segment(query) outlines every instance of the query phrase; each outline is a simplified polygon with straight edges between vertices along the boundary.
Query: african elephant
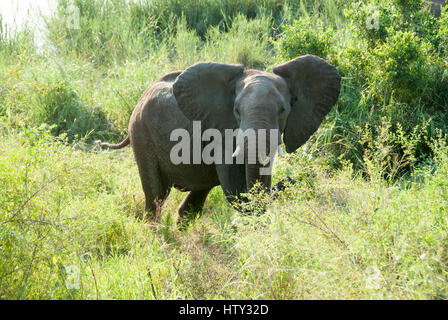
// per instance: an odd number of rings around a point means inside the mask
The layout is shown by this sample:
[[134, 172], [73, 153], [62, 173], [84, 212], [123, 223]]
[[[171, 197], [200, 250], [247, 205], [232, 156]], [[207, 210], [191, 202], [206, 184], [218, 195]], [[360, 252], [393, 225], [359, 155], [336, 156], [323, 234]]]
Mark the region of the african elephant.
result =
[[[271, 146], [279, 144], [282, 135], [287, 152], [293, 152], [308, 140], [317, 129], [325, 116], [337, 101], [340, 90], [340, 75], [336, 69], [321, 58], [310, 55], [305, 55], [274, 67], [272, 73], [255, 70], [245, 70], [243, 65], [238, 65], [209, 62], [196, 63], [185, 70], [172, 72], [159, 79], [144, 92], [131, 116], [128, 129], [128, 136], [119, 144], [98, 143], [104, 148], [119, 149], [131, 143], [138, 168], [146, 202], [146, 210], [153, 214], [167, 197], [172, 186], [189, 193], [178, 208], [180, 216], [191, 210], [200, 211], [210, 190], [220, 184], [226, 197], [232, 203], [240, 194], [248, 191], [257, 181], [269, 191], [271, 186], [271, 167], [259, 157], [255, 157], [255, 161], [249, 162], [251, 153], [264, 151], [271, 163], [277, 149], [272, 152]], [[172, 135], [174, 130], [180, 129], [194, 136], [195, 132], [195, 121], [200, 121], [200, 133], [204, 133], [208, 128], [226, 134], [230, 128], [234, 134], [231, 138], [230, 157], [228, 153], [229, 146], [222, 146], [221, 161], [210, 163], [199, 162], [174, 164], [172, 160], [172, 150], [177, 144]], [[247, 135], [239, 140], [239, 133], [234, 133], [239, 127], [240, 133], [249, 129], [259, 133], [263, 129], [278, 133], [278, 140], [272, 142], [266, 133], [263, 150], [249, 150]], [[193, 153], [197, 147], [193, 145], [187, 151]], [[268, 169], [267, 174], [261, 175], [261, 169]], [[204, 139], [200, 141], [201, 149], [206, 144]], [[237, 161], [241, 153], [244, 161]], [[259, 142], [262, 136], [255, 135]]]

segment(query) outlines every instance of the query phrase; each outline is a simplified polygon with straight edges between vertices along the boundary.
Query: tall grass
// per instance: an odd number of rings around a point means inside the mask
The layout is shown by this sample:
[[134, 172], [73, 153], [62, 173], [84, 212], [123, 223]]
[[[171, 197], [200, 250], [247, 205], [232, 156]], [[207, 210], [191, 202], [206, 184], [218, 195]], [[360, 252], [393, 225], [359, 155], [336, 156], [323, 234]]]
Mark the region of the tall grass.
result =
[[219, 32], [226, 32], [231, 29], [235, 18], [242, 16], [249, 20], [264, 17], [270, 20], [271, 26], [266, 35], [277, 35], [281, 30], [280, 25], [294, 21], [297, 16], [308, 15], [312, 12], [334, 24], [340, 23], [342, 15], [337, 6], [344, 1], [325, 1], [317, 2], [306, 0], [297, 1], [285, 0], [227, 0], [223, 1], [211, 0], [195, 0], [181, 1], [177, 0], [133, 1], [111, 0], [75, 0], [76, 7], [80, 10], [79, 28], [73, 29], [67, 21], [71, 0], [58, 0], [58, 9], [54, 16], [47, 21], [50, 39], [57, 49], [64, 54], [73, 54], [93, 60], [101, 64], [109, 64], [129, 58], [136, 59], [150, 55], [159, 48], [158, 44], [172, 37], [177, 31], [177, 26], [185, 26], [204, 41], [209, 31], [213, 26]]
[[[402, 186], [388, 187], [382, 180], [367, 182], [349, 166], [330, 176], [318, 159], [309, 159], [308, 154], [296, 154], [278, 163], [275, 170], [275, 179], [282, 177], [284, 171], [290, 171], [298, 183], [269, 204], [267, 213], [261, 216], [238, 216], [224, 200], [220, 189], [214, 189], [207, 202], [204, 214], [181, 230], [176, 226], [174, 212], [183, 194], [175, 191], [164, 208], [162, 222], [148, 225], [138, 218], [143, 212], [143, 196], [131, 152], [127, 149], [113, 154], [84, 152], [80, 144], [68, 146], [42, 130], [23, 130], [22, 135], [5, 137], [0, 141], [0, 157], [1, 181], [0, 205], [2, 212], [0, 224], [2, 244], [0, 271], [0, 296], [4, 299], [176, 299], [180, 298], [325, 299], [434, 299], [446, 298], [447, 269], [448, 203], [446, 176], [448, 168], [446, 144], [441, 139], [434, 142], [436, 161], [434, 167], [420, 170]], [[79, 287], [68, 287], [74, 265], [79, 271]]]
[[11, 27], [3, 23], [2, 17], [0, 14], [0, 51], [2, 59], [6, 59], [12, 56], [21, 54], [26, 55], [30, 55], [35, 52], [34, 41], [34, 36], [32, 31], [26, 25], [22, 30], [18, 31]]
[[[437, 21], [422, 12], [412, 16], [400, 6], [407, 1], [336, 1], [212, 0], [164, 1], [74, 0], [80, 11], [80, 29], [69, 28], [65, 15], [69, 0], [60, 0], [57, 13], [46, 21], [51, 47], [41, 55], [34, 50], [31, 29], [10, 37], [5, 29], [0, 32], [0, 299], [203, 299], [207, 298], [296, 299], [446, 299], [448, 295], [448, 223], [446, 71], [447, 12]], [[270, 71], [273, 65], [307, 52], [323, 56], [336, 66], [344, 78], [340, 99], [316, 134], [299, 151], [275, 162], [273, 181], [292, 176], [297, 182], [274, 200], [264, 194], [253, 194], [252, 210], [263, 204], [268, 208], [264, 215], [243, 216], [231, 209], [219, 188], [212, 189], [202, 214], [178, 226], [176, 209], [185, 194], [172, 190], [159, 222], [143, 220], [144, 198], [131, 148], [108, 153], [95, 148], [92, 139], [120, 140], [125, 134], [129, 117], [142, 92], [158, 77], [201, 60], [243, 64], [247, 67]], [[372, 3], [380, 8], [382, 25], [377, 33], [363, 28]], [[79, 271], [79, 286], [70, 286], [74, 269]]]

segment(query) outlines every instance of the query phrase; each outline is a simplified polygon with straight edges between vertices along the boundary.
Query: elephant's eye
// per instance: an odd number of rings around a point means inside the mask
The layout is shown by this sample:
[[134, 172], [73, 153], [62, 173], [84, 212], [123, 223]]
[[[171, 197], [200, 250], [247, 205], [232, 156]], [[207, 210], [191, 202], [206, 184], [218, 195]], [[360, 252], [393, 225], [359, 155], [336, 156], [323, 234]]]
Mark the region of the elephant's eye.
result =
[[279, 109], [279, 112], [281, 115], [286, 114], [290, 111], [290, 107], [289, 104], [285, 103], [281, 104], [281, 105]]
[[285, 112], [285, 108], [284, 105], [281, 105], [279, 109], [279, 113], [284, 113]]
[[280, 114], [284, 114], [286, 111], [286, 107], [283, 103], [280, 107], [279, 112]]

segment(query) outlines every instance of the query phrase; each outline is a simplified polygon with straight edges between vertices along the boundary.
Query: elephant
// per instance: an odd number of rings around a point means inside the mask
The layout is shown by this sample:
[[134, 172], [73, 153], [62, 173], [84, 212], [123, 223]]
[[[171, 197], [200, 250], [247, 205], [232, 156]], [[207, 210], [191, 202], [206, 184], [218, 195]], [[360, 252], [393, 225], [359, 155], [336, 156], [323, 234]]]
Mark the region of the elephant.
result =
[[[156, 214], [167, 197], [172, 187], [189, 192], [177, 210], [180, 217], [192, 211], [200, 212], [211, 189], [220, 185], [227, 200], [233, 205], [256, 184], [270, 191], [272, 167], [256, 155], [253, 162], [248, 161], [251, 153], [264, 151], [271, 164], [277, 150], [282, 153], [281, 147], [272, 151], [272, 146], [280, 144], [282, 136], [287, 153], [292, 153], [305, 143], [318, 128], [325, 117], [339, 98], [341, 78], [336, 68], [323, 59], [312, 55], [304, 55], [273, 67], [272, 73], [251, 69], [246, 70], [243, 65], [212, 62], [199, 62], [184, 70], [171, 72], [160, 78], [145, 91], [139, 100], [130, 118], [127, 137], [119, 144], [99, 143], [102, 148], [119, 149], [131, 144], [138, 169], [145, 197], [145, 208], [148, 214]], [[224, 134], [230, 129], [233, 133], [230, 147], [221, 147], [226, 161], [184, 163], [172, 163], [172, 150], [178, 144], [173, 138], [173, 130], [180, 129], [194, 136], [199, 121], [201, 133], [213, 129]], [[251, 129], [258, 133], [262, 129], [277, 133], [278, 140], [270, 141], [271, 136], [265, 138], [263, 149], [249, 150], [247, 135], [241, 139], [240, 133]], [[189, 146], [187, 152], [194, 152], [195, 144]], [[263, 135], [258, 135], [254, 137], [259, 143]], [[261, 169], [266, 169], [268, 173], [260, 174]], [[238, 162], [239, 155], [243, 155], [243, 160]], [[228, 155], [228, 148], [234, 152]], [[201, 140], [200, 147], [206, 144]]]

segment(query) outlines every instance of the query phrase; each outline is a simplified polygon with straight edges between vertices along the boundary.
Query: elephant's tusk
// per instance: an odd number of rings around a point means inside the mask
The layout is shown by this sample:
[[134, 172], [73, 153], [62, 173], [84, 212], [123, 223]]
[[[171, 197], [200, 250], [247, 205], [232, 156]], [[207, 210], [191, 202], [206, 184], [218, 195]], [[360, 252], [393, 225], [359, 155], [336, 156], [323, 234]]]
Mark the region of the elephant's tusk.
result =
[[240, 144], [239, 146], [238, 144], [233, 154], [232, 155], [233, 158], [235, 158], [240, 154], [241, 150]]
[[285, 154], [281, 145], [279, 145], [278, 148], [278, 152], [281, 157], [284, 157], [285, 155]]

